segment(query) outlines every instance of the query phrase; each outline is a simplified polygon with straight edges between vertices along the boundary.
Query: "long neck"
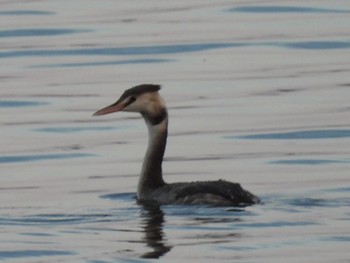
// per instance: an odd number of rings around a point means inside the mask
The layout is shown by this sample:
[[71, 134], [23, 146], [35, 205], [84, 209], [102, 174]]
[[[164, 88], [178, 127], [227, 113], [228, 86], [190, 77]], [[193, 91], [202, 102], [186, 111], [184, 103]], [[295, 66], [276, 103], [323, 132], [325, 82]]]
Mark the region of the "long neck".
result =
[[156, 124], [153, 123], [146, 118], [145, 119], [146, 123], [148, 127], [149, 138], [148, 145], [145, 156], [140, 177], [139, 179], [137, 195], [139, 199], [146, 199], [149, 192], [165, 184], [162, 177], [162, 163], [165, 150], [166, 146], [167, 134], [168, 120], [166, 112], [163, 120]]

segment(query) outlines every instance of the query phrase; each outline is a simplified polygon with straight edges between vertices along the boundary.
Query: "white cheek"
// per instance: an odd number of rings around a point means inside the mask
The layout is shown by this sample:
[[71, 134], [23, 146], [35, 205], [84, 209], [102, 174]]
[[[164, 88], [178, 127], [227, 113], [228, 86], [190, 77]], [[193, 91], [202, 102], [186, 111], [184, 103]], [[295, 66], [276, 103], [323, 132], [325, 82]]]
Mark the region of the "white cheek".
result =
[[145, 105], [144, 106], [145, 102], [141, 102], [143, 101], [138, 99], [137, 100], [129, 105], [123, 109], [123, 111], [132, 112], [140, 112], [144, 109]]
[[138, 112], [139, 110], [139, 105], [135, 104], [137, 103], [133, 103], [129, 105], [123, 109], [123, 111], [130, 112]]
[[136, 101], [133, 103], [129, 105], [132, 110], [132, 111], [139, 112], [148, 112], [149, 108], [150, 108], [152, 103], [151, 104], [150, 98], [146, 95], [138, 97]]

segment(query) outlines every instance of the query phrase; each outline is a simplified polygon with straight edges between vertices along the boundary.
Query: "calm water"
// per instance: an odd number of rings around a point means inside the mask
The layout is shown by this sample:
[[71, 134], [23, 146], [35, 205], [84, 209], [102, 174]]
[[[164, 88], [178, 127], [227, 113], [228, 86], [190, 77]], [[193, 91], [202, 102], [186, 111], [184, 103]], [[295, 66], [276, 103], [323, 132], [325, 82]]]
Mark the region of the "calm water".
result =
[[[84, 1], [63, 2], [52, 1], [0, 2], [0, 61], [0, 101], [2, 146], [0, 150], [0, 261], [15, 262], [152, 262], [158, 260], [164, 262], [350, 262], [348, 248], [350, 240], [350, 127], [349, 123], [350, 71], [349, 5], [348, 1], [329, 1], [270, 4], [258, 5], [253, 0], [244, 3], [169, 1], [147, 4], [118, 1]], [[170, 131], [164, 166], [166, 182], [224, 179], [238, 182], [261, 198], [265, 204], [244, 208], [234, 208], [163, 206], [144, 206], [136, 204], [135, 195], [137, 180], [147, 141], [147, 132], [139, 116], [126, 113], [97, 118], [91, 116], [97, 109], [110, 104], [126, 89], [141, 83], [158, 83], [163, 85], [162, 93], [168, 104], [170, 115]]]

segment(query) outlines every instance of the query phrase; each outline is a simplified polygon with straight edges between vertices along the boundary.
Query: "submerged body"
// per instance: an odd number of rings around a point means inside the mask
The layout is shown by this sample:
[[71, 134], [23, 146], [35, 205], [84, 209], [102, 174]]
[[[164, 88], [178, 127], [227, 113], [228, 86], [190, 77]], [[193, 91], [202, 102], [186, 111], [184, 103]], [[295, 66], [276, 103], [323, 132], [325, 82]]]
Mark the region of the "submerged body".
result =
[[162, 174], [162, 162], [166, 146], [168, 123], [168, 116], [166, 107], [164, 101], [158, 92], [161, 86], [149, 84], [143, 84], [125, 91], [117, 102], [96, 112], [94, 115], [102, 115], [119, 111], [126, 111], [139, 112], [145, 120], [149, 134], [149, 140], [138, 184], [137, 193], [137, 197], [140, 202], [154, 202], [158, 204], [182, 204], [187, 205], [202, 204], [220, 206], [244, 206], [259, 203], [260, 199], [244, 189], [237, 183], [228, 182], [224, 180], [168, 184], [164, 182]]
[[144, 191], [138, 194], [142, 196], [137, 198], [141, 202], [155, 202], [158, 204], [168, 204], [191, 205], [201, 205], [224, 206], [245, 206], [255, 204], [260, 202], [259, 199], [249, 192], [243, 189], [238, 183], [234, 183], [222, 180], [210, 181], [188, 182], [176, 183], [169, 184], [163, 183], [165, 184], [154, 189], [144, 189]]

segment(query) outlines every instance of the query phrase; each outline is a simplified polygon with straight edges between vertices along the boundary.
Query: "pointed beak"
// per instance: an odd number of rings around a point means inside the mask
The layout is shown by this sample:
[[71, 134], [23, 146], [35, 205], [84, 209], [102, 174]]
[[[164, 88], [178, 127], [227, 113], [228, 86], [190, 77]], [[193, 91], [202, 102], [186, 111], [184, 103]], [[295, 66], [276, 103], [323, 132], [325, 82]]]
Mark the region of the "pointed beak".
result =
[[94, 116], [98, 116], [108, 114], [115, 112], [122, 111], [127, 105], [124, 104], [120, 102], [117, 102], [111, 105], [101, 109], [97, 111], [92, 115]]

